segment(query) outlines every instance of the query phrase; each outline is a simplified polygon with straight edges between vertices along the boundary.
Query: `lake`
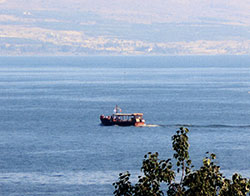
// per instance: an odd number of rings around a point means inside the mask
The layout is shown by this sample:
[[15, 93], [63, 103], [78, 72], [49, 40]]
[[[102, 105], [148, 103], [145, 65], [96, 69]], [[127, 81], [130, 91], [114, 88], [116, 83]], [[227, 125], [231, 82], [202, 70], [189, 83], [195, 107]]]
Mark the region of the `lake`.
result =
[[[202, 164], [202, 159], [207, 151], [215, 153], [217, 157], [217, 161], [225, 175], [230, 176], [235, 172], [239, 172], [245, 177], [250, 177], [250, 103], [250, 56], [207, 56], [131, 57], [92, 57], [0, 57], [0, 195], [5, 196], [80, 196], [97, 196], [112, 195], [114, 189], [111, 184], [118, 179], [118, 173], [129, 170], [133, 175], [132, 181], [136, 180], [144, 155], [148, 152], [159, 152], [161, 159], [172, 158], [171, 137], [181, 125], [189, 128], [190, 155], [194, 165], [198, 168]], [[121, 107], [123, 112], [143, 112], [146, 123], [156, 126], [136, 127], [101, 126], [99, 118], [100, 114], [111, 115], [116, 104]]]

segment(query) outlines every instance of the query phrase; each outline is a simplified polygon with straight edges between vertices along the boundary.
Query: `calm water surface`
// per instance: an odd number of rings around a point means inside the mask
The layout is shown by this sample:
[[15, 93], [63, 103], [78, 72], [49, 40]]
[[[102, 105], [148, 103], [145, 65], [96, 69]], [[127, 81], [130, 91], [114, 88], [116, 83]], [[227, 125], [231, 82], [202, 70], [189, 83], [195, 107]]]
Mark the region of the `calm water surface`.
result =
[[[200, 166], [202, 158], [208, 150], [217, 154], [217, 161], [221, 166], [224, 173], [229, 176], [238, 171], [246, 177], [250, 177], [250, 56], [215, 56], [213, 57], [35, 57], [0, 57], [0, 195], [5, 196], [67, 196], [112, 195], [113, 189], [112, 184], [117, 178], [119, 173], [128, 170], [136, 177], [140, 168], [144, 154], [150, 151], [160, 153], [160, 158], [171, 158], [172, 154], [171, 145], [171, 137], [182, 124], [190, 129], [191, 156], [196, 166]], [[100, 126], [99, 114], [111, 114], [116, 103], [126, 112], [143, 112], [147, 123], [157, 125], [157, 127], [108, 127]]]

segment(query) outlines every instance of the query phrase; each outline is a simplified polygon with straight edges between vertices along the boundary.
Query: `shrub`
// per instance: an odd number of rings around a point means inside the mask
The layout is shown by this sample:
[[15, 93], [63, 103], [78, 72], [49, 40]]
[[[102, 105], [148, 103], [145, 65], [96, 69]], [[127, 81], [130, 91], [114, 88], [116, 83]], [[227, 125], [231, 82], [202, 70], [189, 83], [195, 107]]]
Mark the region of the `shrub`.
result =
[[[144, 157], [141, 169], [143, 176], [138, 176], [138, 182], [134, 185], [129, 181], [130, 177], [130, 173], [128, 171], [124, 173], [120, 173], [118, 181], [112, 184], [115, 188], [114, 195], [117, 196], [162, 196], [166, 194], [169, 196], [244, 196], [249, 193], [250, 183], [249, 179], [243, 177], [239, 174], [235, 173], [231, 180], [226, 178], [220, 171], [220, 166], [215, 164], [216, 155], [207, 151], [206, 156], [203, 160], [203, 165], [198, 169], [194, 169], [192, 162], [189, 158], [189, 148], [188, 135], [189, 129], [181, 127], [172, 138], [172, 146], [174, 151], [173, 158], [175, 159], [176, 171], [173, 168], [173, 164], [171, 159], [161, 160], [158, 157], [158, 153], [147, 153]], [[176, 180], [177, 173], [181, 175], [180, 180]], [[162, 189], [164, 183], [168, 189], [164, 191]]]

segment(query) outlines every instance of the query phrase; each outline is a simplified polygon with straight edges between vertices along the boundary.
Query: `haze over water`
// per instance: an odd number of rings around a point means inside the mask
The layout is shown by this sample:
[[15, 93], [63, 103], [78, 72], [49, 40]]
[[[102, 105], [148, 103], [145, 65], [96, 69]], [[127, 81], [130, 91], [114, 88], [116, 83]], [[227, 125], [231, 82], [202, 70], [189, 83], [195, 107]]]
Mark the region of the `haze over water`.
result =
[[[117, 180], [119, 173], [127, 170], [134, 174], [134, 180], [139, 171], [144, 154], [157, 151], [162, 159], [172, 158], [171, 137], [179, 127], [183, 125], [190, 129], [190, 148], [191, 158], [195, 166], [199, 168], [206, 151], [216, 153], [217, 161], [225, 175], [231, 176], [235, 172], [239, 172], [245, 177], [250, 177], [250, 120], [250, 56], [200, 56], [178, 57], [171, 57], [0, 57], [0, 188], [0, 196], [15, 195], [65, 196], [72, 195], [112, 195], [113, 190], [112, 183]], [[120, 106], [124, 112], [143, 112], [147, 124], [157, 125], [139, 128], [135, 127], [101, 126], [99, 118], [100, 114], [111, 115], [116, 104]]]

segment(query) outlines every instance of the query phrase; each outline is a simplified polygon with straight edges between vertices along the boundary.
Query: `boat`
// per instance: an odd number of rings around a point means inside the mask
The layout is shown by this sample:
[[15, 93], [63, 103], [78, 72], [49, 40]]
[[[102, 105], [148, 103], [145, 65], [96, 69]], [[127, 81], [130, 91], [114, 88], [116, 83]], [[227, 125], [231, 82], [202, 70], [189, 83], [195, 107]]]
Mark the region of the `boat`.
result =
[[116, 105], [115, 109], [113, 114], [109, 116], [101, 115], [100, 118], [102, 125], [107, 126], [117, 125], [120, 126], [134, 126], [138, 127], [143, 126], [145, 125], [145, 121], [143, 118], [143, 113], [121, 113], [121, 109]]

